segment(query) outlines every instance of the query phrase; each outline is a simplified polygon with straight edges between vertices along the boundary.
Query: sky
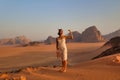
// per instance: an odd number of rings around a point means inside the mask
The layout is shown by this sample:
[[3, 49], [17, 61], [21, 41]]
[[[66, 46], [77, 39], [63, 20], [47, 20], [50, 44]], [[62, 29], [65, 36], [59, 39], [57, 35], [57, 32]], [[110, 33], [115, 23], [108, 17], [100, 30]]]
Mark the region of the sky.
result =
[[87, 28], [94, 25], [101, 31], [102, 35], [110, 33], [119, 29], [120, 29], [120, 0], [0, 0], [0, 39], [5, 38], [9, 38], [13, 37], [20, 36], [24, 35], [32, 40], [42, 40], [46, 39], [49, 35], [56, 37], [57, 35], [58, 29], [61, 28], [63, 29], [65, 34], [69, 32], [66, 30], [70, 29], [73, 31], [78, 31], [81, 33]]

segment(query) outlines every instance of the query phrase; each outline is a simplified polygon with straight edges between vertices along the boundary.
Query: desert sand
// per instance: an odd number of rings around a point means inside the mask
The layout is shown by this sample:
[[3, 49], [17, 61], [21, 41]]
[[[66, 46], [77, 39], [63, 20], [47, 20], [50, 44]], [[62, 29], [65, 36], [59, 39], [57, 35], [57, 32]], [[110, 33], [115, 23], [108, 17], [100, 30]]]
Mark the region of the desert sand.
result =
[[0, 49], [0, 80], [10, 80], [11, 78], [14, 80], [120, 80], [120, 62], [116, 59], [120, 58], [120, 55], [118, 54], [105, 57], [93, 60], [91, 60], [91, 59], [105, 50], [109, 48], [109, 46], [103, 47], [101, 46], [105, 43], [101, 42], [99, 43], [69, 43], [67, 44], [68, 48], [68, 67], [67, 72], [64, 73], [60, 72], [59, 71], [61, 64], [60, 59], [57, 59], [56, 56], [56, 52], [55, 54], [56, 49], [55, 44], [50, 45], [46, 45], [42, 44], [38, 46], [16, 47], [14, 46], [1, 46]]

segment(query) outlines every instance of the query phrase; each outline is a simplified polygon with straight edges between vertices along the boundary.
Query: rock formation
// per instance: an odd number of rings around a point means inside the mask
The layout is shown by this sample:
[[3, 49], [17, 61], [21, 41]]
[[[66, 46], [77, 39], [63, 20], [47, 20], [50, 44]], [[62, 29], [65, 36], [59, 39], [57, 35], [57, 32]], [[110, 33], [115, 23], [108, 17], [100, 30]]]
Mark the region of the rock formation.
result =
[[116, 37], [115, 37], [111, 39], [104, 44], [104, 46], [109, 46], [113, 47], [120, 46], [120, 37], [118, 36]]
[[120, 53], [120, 37], [117, 37], [113, 38], [109, 41], [104, 44], [103, 47], [106, 46], [110, 46], [112, 47], [104, 51], [100, 54], [97, 56], [92, 59], [94, 59], [102, 57], [111, 55]]
[[88, 28], [83, 32], [82, 33], [82, 38], [81, 36], [82, 42], [99, 42], [104, 41], [104, 39], [101, 35], [100, 31], [95, 27], [97, 26], [92, 26]]
[[52, 44], [56, 42], [56, 38], [55, 38], [51, 36], [49, 36], [45, 41], [46, 44]]
[[99, 55], [91, 59], [94, 59], [107, 56], [120, 53], [120, 46], [116, 47], [112, 47], [104, 51]]
[[118, 55], [114, 57], [113, 62], [116, 63], [120, 63], [120, 55]]

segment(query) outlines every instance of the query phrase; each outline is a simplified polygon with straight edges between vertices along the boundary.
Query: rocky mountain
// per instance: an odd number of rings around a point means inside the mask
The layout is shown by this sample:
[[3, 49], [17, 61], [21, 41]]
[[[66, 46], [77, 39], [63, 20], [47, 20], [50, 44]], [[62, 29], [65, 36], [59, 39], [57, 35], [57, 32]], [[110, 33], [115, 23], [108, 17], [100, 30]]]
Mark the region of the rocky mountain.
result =
[[56, 38], [52, 37], [53, 36], [48, 36], [48, 37], [45, 41], [46, 44], [52, 44], [56, 42]]
[[100, 31], [95, 27], [97, 26], [92, 26], [86, 29], [86, 30], [82, 32], [82, 37], [81, 35], [82, 42], [99, 42], [104, 41], [104, 39], [101, 34]]
[[104, 40], [109, 40], [114, 37], [119, 36], [120, 36], [120, 29], [118, 30], [113, 32], [109, 34], [102, 36], [106, 39]]
[[113, 38], [109, 41], [104, 44], [103, 47], [106, 46], [112, 46], [110, 48], [104, 51], [100, 54], [97, 56], [92, 59], [94, 59], [102, 57], [111, 55], [120, 53], [120, 37], [116, 37], [114, 38]]
[[18, 36], [18, 37], [6, 39], [1, 39], [0, 41], [0, 45], [20, 45], [18, 44], [22, 45], [27, 44], [30, 42], [30, 39], [29, 39], [24, 36]]

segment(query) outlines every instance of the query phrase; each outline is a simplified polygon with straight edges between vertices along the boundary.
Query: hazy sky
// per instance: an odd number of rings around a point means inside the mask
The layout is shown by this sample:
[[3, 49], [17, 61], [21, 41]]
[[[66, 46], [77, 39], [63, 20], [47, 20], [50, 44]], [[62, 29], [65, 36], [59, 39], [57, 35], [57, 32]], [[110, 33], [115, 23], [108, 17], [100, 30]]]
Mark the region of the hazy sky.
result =
[[74, 31], [78, 31], [81, 32], [88, 27], [94, 25], [96, 25], [99, 30], [100, 30], [102, 34], [106, 34], [114, 31], [118, 29], [120, 29], [120, 0], [0, 0], [0, 39], [3, 38], [13, 37], [17, 36], [24, 35], [31, 39], [32, 40], [41, 40], [46, 39], [49, 35], [56, 36], [57, 36], [57, 30], [58, 28], [62, 28], [66, 31], [64, 32], [67, 33], [67, 29], [70, 29]]

